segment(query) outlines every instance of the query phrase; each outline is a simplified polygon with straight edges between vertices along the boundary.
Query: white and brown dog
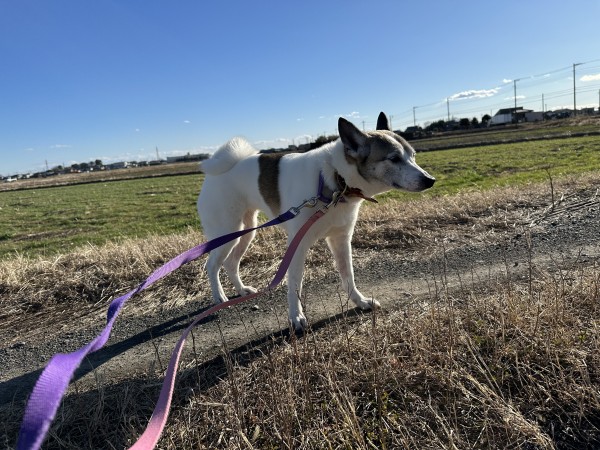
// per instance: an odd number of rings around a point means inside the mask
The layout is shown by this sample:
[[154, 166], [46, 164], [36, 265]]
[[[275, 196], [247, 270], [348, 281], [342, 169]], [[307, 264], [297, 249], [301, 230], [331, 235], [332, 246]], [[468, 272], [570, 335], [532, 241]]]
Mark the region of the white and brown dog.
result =
[[[413, 192], [425, 190], [434, 184], [435, 179], [416, 164], [414, 150], [405, 140], [391, 131], [386, 114], [380, 113], [376, 131], [363, 132], [343, 118], [338, 118], [339, 139], [307, 153], [281, 153], [261, 154], [243, 139], [235, 138], [224, 145], [209, 159], [201, 163], [201, 169], [206, 175], [197, 204], [205, 236], [209, 239], [228, 233], [256, 226], [258, 209], [270, 217], [275, 217], [317, 194], [320, 178], [324, 181], [323, 190], [330, 195], [347, 187], [345, 201], [328, 210], [327, 214], [315, 223], [301, 242], [288, 270], [288, 287], [289, 319], [296, 329], [303, 329], [307, 324], [300, 300], [305, 260], [308, 250], [316, 240], [324, 237], [332, 253], [341, 278], [343, 290], [359, 308], [368, 309], [379, 306], [378, 302], [361, 294], [355, 286], [352, 263], [351, 240], [361, 201], [394, 188]], [[239, 263], [255, 234], [251, 233], [211, 251], [206, 266], [215, 303], [228, 300], [218, 277], [222, 265], [240, 296], [255, 292], [254, 288], [243, 284], [239, 275]], [[313, 212], [304, 208], [297, 217], [283, 224], [288, 234], [288, 243]], [[321, 191], [320, 197], [328, 196]]]

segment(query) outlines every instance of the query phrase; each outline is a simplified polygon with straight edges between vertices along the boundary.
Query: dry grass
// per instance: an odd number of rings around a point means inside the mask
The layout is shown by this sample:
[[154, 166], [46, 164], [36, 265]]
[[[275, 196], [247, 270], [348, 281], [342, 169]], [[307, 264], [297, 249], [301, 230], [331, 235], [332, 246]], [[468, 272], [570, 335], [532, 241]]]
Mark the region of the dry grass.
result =
[[[176, 411], [162, 441], [167, 448], [279, 448], [300, 449], [336, 448], [594, 448], [600, 445], [600, 422], [598, 304], [600, 297], [600, 277], [595, 270], [567, 274], [568, 286], [546, 274], [537, 279], [534, 302], [525, 288], [500, 282], [489, 293], [459, 299], [444, 294], [432, 299], [429, 309], [413, 304], [405, 310], [382, 317], [339, 324], [332, 328], [289, 342], [248, 366], [226, 356], [227, 375], [217, 386], [188, 395]], [[183, 383], [195, 387], [198, 380], [192, 375]]]
[[[600, 448], [600, 339], [599, 328], [600, 277], [597, 267], [573, 267], [568, 270], [530, 270], [527, 279], [514, 279], [507, 274], [471, 285], [463, 281], [458, 289], [450, 287], [444, 274], [430, 280], [431, 294], [415, 298], [400, 311], [346, 318], [302, 337], [273, 337], [242, 352], [229, 352], [224, 337], [222, 356], [207, 362], [196, 358], [181, 371], [173, 410], [159, 448], [287, 449], [448, 448]], [[76, 306], [80, 311], [104, 310], [107, 300], [133, 287], [158, 265], [203, 239], [197, 231], [184, 234], [89, 248], [50, 259], [15, 258], [0, 265], [0, 324], [3, 343], [35, 323], [52, 323], [53, 312]], [[543, 206], [552, 206], [547, 183], [410, 202], [363, 208], [355, 239], [356, 248], [387, 248], [440, 251], [435, 239], [443, 234], [447, 246], [498, 240], [518, 224], [527, 224], [544, 214]], [[119, 448], [131, 444], [145, 426], [156, 399], [160, 378], [146, 377], [67, 397], [53, 426], [46, 448]], [[162, 281], [156, 289], [169, 293], [167, 297], [188, 296], [206, 292], [205, 280], [198, 278], [199, 267], [191, 265]], [[278, 229], [261, 233], [249, 256], [249, 267], [263, 266], [263, 272], [272, 272], [273, 260], [282, 252], [272, 241], [284, 238]], [[598, 175], [555, 182], [556, 198], [598, 184]], [[22, 413], [0, 408], [3, 438], [0, 445], [10, 447]], [[311, 252], [308, 277], [319, 277], [324, 256]], [[249, 280], [266, 278], [246, 268]]]
[[[194, 361], [181, 372], [173, 410], [159, 448], [285, 449], [454, 448], [523, 448], [527, 449], [596, 448], [600, 445], [600, 341], [599, 328], [600, 276], [596, 267], [553, 274], [541, 272], [533, 279], [533, 297], [527, 288], [528, 280], [518, 283], [508, 277], [490, 281], [484, 293], [479, 286], [462, 285], [460, 291], [469, 293], [462, 297], [445, 288], [445, 278], [429, 280], [438, 287], [430, 297], [417, 299], [398, 312], [366, 318], [351, 317], [299, 339], [279, 339], [249, 354], [229, 352], [224, 340], [222, 357], [206, 363]], [[111, 442], [131, 443], [144, 427], [158, 388], [154, 381], [133, 379], [121, 384], [67, 398], [48, 442], [48, 448], [115, 448]]]

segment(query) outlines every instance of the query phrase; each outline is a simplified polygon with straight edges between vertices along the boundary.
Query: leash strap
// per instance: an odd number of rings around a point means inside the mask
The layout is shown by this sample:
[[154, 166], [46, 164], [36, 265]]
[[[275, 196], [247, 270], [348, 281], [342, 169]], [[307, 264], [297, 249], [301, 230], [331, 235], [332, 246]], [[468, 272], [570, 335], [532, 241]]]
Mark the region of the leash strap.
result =
[[[198, 245], [174, 258], [156, 270], [143, 282], [135, 289], [112, 301], [107, 311], [107, 324], [100, 334], [93, 340], [81, 348], [71, 353], [59, 353], [53, 356], [39, 377], [33, 389], [28, 401], [21, 426], [16, 446], [17, 450], [32, 449], [39, 449], [54, 418], [61, 400], [76, 370], [87, 355], [98, 350], [103, 347], [109, 338], [114, 323], [120, 311], [128, 299], [140, 292], [180, 267], [224, 244], [256, 230], [280, 224], [297, 216], [301, 207], [310, 205], [306, 202], [299, 207], [291, 209], [270, 221], [257, 227], [233, 232]], [[234, 304], [229, 301], [217, 306], [228, 307]]]
[[153, 449], [158, 441], [168, 418], [175, 381], [175, 377], [184, 343], [189, 333], [201, 320], [219, 310], [233, 306], [251, 299], [263, 294], [267, 291], [274, 289], [283, 279], [297, 248], [305, 234], [316, 221], [326, 213], [322, 210], [317, 210], [297, 233], [294, 237], [284, 256], [276, 274], [271, 282], [263, 291], [237, 298], [218, 304], [199, 314], [183, 333], [173, 350], [156, 406], [146, 429], [135, 444], [129, 449], [134, 450], [142, 450]]

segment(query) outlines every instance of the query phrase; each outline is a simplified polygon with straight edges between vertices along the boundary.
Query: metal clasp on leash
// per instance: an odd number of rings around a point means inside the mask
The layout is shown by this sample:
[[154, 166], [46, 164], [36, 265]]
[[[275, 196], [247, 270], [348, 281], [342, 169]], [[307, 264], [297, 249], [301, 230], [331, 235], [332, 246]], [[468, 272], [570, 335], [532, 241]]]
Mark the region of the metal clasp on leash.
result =
[[296, 207], [292, 207], [289, 211], [295, 216], [297, 216], [304, 207], [309, 207], [311, 208], [316, 206], [318, 201], [318, 197], [313, 197], [307, 200], [306, 200], [300, 205]]
[[[289, 212], [290, 212], [295, 216], [297, 216], [303, 208], [307, 207], [312, 208], [316, 206], [320, 199], [318, 196], [316, 196], [306, 200], [299, 206], [290, 208]], [[343, 198], [344, 193], [347, 189], [345, 188], [341, 191], [336, 191], [333, 193], [331, 201], [323, 206], [324, 210], [328, 210], [331, 206], [335, 207]]]
[[344, 197], [344, 195], [347, 189], [347, 186], [344, 186], [344, 190], [338, 191], [333, 192], [331, 201], [327, 204], [323, 206], [327, 211], [331, 206], [335, 207]]

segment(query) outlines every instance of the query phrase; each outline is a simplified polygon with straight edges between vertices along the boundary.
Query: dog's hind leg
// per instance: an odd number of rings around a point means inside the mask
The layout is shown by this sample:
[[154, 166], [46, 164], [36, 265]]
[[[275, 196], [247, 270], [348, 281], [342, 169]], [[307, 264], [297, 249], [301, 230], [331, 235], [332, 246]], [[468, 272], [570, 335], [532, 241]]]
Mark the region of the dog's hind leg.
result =
[[[240, 240], [240, 237], [212, 250], [209, 255], [205, 266], [211, 286], [212, 294], [214, 303], [220, 303], [228, 300], [219, 278], [219, 273], [221, 268]], [[244, 225], [242, 216], [235, 217], [231, 212], [223, 209], [215, 209], [209, 212], [201, 211], [201, 216], [203, 229], [205, 236], [209, 239], [213, 239], [221, 235], [241, 230]]]
[[220, 269], [232, 248], [236, 243], [236, 240], [223, 245], [211, 251], [208, 257], [205, 267], [207, 271], [213, 297], [213, 301], [215, 304], [224, 302], [228, 300], [228, 298], [221, 284], [219, 276]]
[[346, 233], [327, 237], [326, 241], [334, 257], [335, 263], [341, 279], [342, 284], [342, 288], [355, 305], [365, 310], [380, 306], [379, 302], [374, 299], [366, 297], [357, 290], [355, 283], [352, 263], [351, 244], [351, 235]]
[[[254, 231], [241, 237], [228, 255], [223, 264], [230, 280], [233, 284], [237, 292], [241, 296], [255, 293], [258, 291], [253, 287], [244, 285], [240, 277], [239, 271], [240, 261], [250, 244], [255, 235], [255, 231]], [[257, 227], [257, 211], [248, 210], [243, 217], [243, 227], [244, 229]]]

